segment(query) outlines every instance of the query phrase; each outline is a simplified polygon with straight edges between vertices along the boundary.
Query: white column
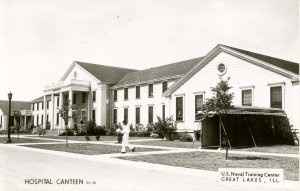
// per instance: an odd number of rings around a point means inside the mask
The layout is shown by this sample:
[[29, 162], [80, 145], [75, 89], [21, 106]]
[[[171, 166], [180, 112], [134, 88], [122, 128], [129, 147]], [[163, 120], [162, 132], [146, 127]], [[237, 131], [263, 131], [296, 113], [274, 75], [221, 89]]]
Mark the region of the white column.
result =
[[46, 97], [48, 96], [44, 95], [43, 108], [44, 109], [43, 116], [43, 129], [46, 129], [46, 109], [47, 101]]
[[93, 105], [92, 100], [92, 92], [91, 89], [88, 93], [87, 108], [87, 121], [90, 121], [91, 117], [91, 113], [92, 103]]
[[[72, 117], [73, 113], [71, 108], [69, 108], [69, 113], [68, 114], [71, 118], [70, 120], [69, 118], [68, 125], [69, 128], [73, 127], [73, 122]], [[73, 90], [69, 90], [69, 97], [68, 95], [69, 99], [69, 106], [71, 106], [73, 102]]]
[[27, 115], [25, 113], [24, 120], [24, 125], [26, 128], [26, 119]]
[[[60, 92], [59, 97], [59, 109], [62, 109], [63, 103], [64, 102], [63, 99], [63, 92]], [[64, 127], [64, 122], [62, 116], [61, 118], [59, 114], [59, 125], [60, 129], [63, 129]]]
[[54, 114], [55, 110], [54, 107], [55, 109], [55, 103], [54, 99], [55, 97], [53, 93], [51, 95], [51, 107], [49, 108], [50, 110], [50, 116], [49, 116], [51, 120], [51, 129], [54, 129], [55, 125], [54, 119], [55, 113]]

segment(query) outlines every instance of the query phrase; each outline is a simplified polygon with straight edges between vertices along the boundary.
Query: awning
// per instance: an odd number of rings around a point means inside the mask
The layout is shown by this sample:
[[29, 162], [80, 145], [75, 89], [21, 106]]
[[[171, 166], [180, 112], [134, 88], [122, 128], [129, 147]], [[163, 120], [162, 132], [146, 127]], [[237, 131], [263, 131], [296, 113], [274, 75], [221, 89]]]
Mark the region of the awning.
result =
[[[240, 106], [235, 106], [227, 110], [227, 114], [234, 115], [264, 115], [275, 116], [279, 116], [286, 117], [287, 116], [284, 110], [275, 108], [268, 108], [258, 107]], [[195, 115], [201, 115], [201, 112], [199, 112], [199, 113]]]
[[274, 108], [270, 108], [254, 107], [242, 107], [244, 106], [236, 107], [236, 106], [228, 110], [227, 114], [247, 115], [262, 115], [279, 116], [285, 117], [287, 116], [285, 112], [281, 109]]

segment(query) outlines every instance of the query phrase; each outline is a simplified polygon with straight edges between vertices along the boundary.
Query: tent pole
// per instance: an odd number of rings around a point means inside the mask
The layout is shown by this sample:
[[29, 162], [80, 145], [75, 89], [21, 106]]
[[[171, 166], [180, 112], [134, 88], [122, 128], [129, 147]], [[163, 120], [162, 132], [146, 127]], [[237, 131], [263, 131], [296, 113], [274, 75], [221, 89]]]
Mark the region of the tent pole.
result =
[[226, 137], [227, 140], [230, 148], [231, 148], [231, 146], [228, 135], [222, 122], [221, 123], [221, 124], [225, 133]]
[[250, 132], [251, 137], [255, 147], [257, 146], [255, 140], [254, 141], [254, 136], [253, 135], [250, 127], [246, 118], [245, 116], [245, 120], [247, 124], [247, 126]]
[[221, 128], [221, 117], [219, 114], [219, 142], [220, 146], [219, 146], [221, 150], [222, 144], [222, 138], [221, 131], [222, 133]]

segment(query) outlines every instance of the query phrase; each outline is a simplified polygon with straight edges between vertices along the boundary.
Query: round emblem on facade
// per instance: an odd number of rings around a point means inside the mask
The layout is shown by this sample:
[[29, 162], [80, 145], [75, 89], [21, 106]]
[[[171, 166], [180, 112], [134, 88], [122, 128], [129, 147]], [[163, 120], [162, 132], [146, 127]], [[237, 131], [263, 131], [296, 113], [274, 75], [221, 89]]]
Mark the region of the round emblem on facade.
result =
[[217, 68], [218, 70], [219, 75], [224, 75], [225, 74], [227, 69], [225, 64], [221, 63], [220, 63]]

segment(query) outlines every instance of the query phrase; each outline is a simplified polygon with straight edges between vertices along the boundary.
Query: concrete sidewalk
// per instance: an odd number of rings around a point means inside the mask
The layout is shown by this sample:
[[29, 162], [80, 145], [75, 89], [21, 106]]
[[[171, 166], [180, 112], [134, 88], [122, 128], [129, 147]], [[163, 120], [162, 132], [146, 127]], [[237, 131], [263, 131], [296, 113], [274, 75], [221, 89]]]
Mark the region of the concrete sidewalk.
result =
[[[132, 140], [130, 141], [136, 143], [131, 145], [142, 148], [160, 149], [165, 150], [169, 150], [167, 151], [163, 151], [145, 152], [141, 152], [140, 155], [157, 154], [172, 153], [173, 150], [175, 154], [179, 151], [184, 152], [197, 152], [195, 151], [206, 152], [224, 153], [227, 151], [223, 150], [202, 149], [201, 148], [197, 149], [193, 148], [185, 148], [171, 147], [159, 146], [143, 145], [139, 145], [138, 142], [141, 141], [153, 141], [158, 139], [141, 139], [137, 140]], [[295, 158], [299, 158], [299, 154], [294, 154], [274, 153], [259, 152], [251, 151], [245, 151], [229, 150], [229, 153], [232, 154], [248, 155], [255, 156], [273, 156], [284, 157]], [[117, 144], [117, 142], [115, 141], [80, 141], [68, 140], [69, 143], [79, 143], [94, 144], [98, 144], [116, 146], [121, 146], [121, 144]], [[57, 139], [45, 138], [33, 136], [24, 135], [19, 137], [23, 138], [36, 139], [54, 141], [65, 142], [65, 139]], [[40, 144], [38, 143], [33, 143], [36, 144]], [[22, 144], [17, 144], [20, 145]]]

